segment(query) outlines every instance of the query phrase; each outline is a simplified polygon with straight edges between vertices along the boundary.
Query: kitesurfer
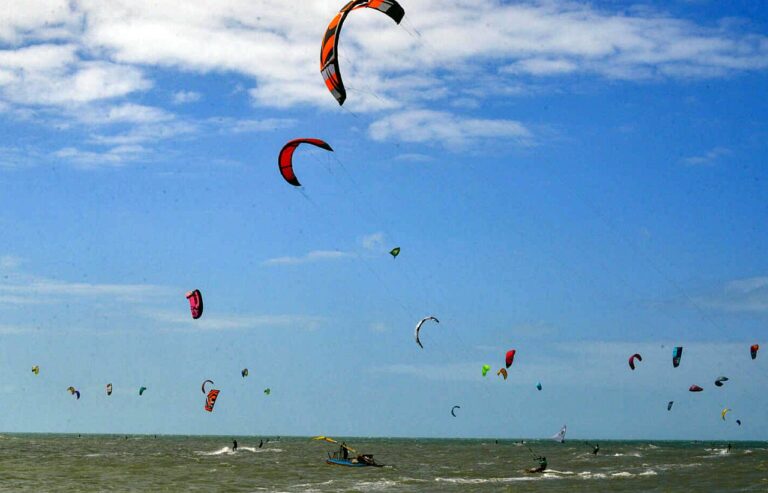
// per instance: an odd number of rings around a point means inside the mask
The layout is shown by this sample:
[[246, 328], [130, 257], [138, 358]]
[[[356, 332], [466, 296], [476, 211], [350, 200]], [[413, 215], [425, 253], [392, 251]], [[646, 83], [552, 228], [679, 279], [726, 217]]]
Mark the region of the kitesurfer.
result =
[[542, 456], [539, 456], [534, 459], [538, 461], [539, 465], [537, 468], [531, 469], [528, 471], [531, 473], [541, 473], [545, 471], [547, 469], [548, 465], [546, 457]]
[[730, 452], [732, 448], [732, 447], [731, 443], [728, 443], [727, 448], [727, 453], [731, 453]]
[[600, 449], [599, 444], [595, 444], [595, 446], [593, 448], [593, 455], [597, 455]]
[[262, 448], [263, 444], [263, 439], [261, 439], [259, 444], [258, 447], [258, 448]]
[[233, 452], [237, 450], [238, 446], [237, 440], [233, 439], [233, 446], [232, 448]]

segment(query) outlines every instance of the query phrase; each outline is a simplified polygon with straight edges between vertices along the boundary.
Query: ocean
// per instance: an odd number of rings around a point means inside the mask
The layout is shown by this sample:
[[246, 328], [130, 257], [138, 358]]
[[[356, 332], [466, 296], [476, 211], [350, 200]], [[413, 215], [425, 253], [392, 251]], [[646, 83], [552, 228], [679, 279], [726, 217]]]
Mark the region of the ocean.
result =
[[[768, 491], [768, 442], [734, 442], [732, 451], [727, 452], [725, 443], [614, 441], [600, 441], [599, 455], [592, 455], [592, 447], [583, 440], [573, 440], [562, 444], [546, 441], [491, 440], [346, 438], [346, 443], [360, 453], [369, 453], [386, 468], [353, 468], [327, 465], [324, 460], [337, 446], [307, 438], [273, 438], [259, 449], [260, 437], [211, 437], [8, 434], [0, 436], [0, 491], [62, 492], [67, 491], [109, 491], [346, 492], [494, 492], [501, 491], [540, 492], [609, 491], [705, 492]], [[548, 457], [549, 469], [543, 474], [528, 474], [523, 471], [536, 466], [531, 452]], [[238, 451], [231, 451], [232, 438], [238, 439]]]

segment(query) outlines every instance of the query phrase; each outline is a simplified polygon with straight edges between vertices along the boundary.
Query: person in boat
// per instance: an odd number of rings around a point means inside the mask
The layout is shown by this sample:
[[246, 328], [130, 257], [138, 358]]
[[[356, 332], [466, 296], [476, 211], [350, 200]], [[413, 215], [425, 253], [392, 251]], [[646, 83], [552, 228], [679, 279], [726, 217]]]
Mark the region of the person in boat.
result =
[[534, 473], [541, 473], [545, 471], [547, 469], [548, 465], [546, 457], [542, 456], [540, 456], [535, 459], [539, 462], [539, 466], [537, 468], [531, 469], [530, 468], [529, 472]]
[[345, 460], [348, 460], [349, 456], [349, 450], [345, 442], [342, 442], [341, 446], [340, 447], [340, 453], [341, 457]]
[[233, 438], [233, 446], [232, 448], [233, 452], [237, 450], [238, 446], [237, 440], [234, 440]]
[[599, 444], [595, 444], [594, 448], [593, 446], [593, 452], [592, 450], [593, 455], [597, 455], [600, 449]]

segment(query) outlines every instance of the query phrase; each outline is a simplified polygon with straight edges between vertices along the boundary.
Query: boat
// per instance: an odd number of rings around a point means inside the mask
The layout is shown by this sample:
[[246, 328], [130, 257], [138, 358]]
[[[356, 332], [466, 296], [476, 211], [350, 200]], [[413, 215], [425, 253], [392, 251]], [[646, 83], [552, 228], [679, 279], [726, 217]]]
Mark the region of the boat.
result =
[[368, 454], [361, 455], [355, 458], [347, 458], [347, 459], [338, 457], [338, 454], [334, 453], [331, 457], [330, 453], [329, 456], [326, 460], [326, 464], [350, 467], [383, 467], [383, 465], [375, 462], [372, 455]]

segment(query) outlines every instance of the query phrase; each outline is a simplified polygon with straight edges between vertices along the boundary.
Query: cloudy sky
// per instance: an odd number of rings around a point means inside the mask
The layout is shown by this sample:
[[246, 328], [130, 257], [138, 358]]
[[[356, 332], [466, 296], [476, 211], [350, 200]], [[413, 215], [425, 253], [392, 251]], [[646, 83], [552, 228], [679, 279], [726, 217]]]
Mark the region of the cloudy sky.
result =
[[[402, 0], [407, 15], [400, 25], [372, 9], [355, 10], [347, 20], [338, 51], [349, 100], [340, 108], [322, 82], [318, 57], [325, 28], [343, 1], [0, 0], [0, 365], [4, 431], [289, 435], [334, 435], [542, 437], [555, 433], [563, 423], [578, 437], [768, 439], [767, 355], [749, 359], [749, 345], [768, 342], [768, 168], [768, 7], [761, 2], [693, 0], [631, 2]], [[277, 153], [286, 141], [300, 137], [324, 138], [336, 152], [301, 147], [294, 158], [302, 189], [289, 186], [278, 173]], [[199, 384], [210, 377], [222, 391], [214, 414], [204, 413]], [[205, 294], [205, 316], [193, 322], [183, 293], [197, 287]], [[494, 375], [511, 347], [519, 352], [506, 383]], [[424, 326], [422, 351], [413, 340], [413, 326], [427, 314], [442, 321]], [[672, 370], [671, 350], [684, 345], [683, 365]], [[726, 405], [745, 426], [719, 420]], [[635, 351], [645, 358], [632, 373], [626, 364]], [[732, 380], [720, 390], [711, 384], [721, 374]], [[82, 391], [78, 402], [65, 391], [71, 384]], [[462, 405], [460, 419], [449, 416], [452, 405]], [[111, 381], [116, 392], [107, 399], [102, 388]], [[480, 376], [482, 364], [493, 365], [493, 375]], [[396, 260], [386, 253], [397, 245], [403, 250]], [[697, 395], [686, 392], [693, 383], [706, 389]]]

